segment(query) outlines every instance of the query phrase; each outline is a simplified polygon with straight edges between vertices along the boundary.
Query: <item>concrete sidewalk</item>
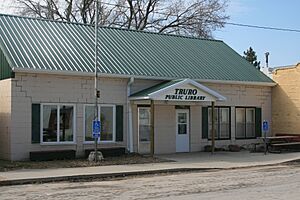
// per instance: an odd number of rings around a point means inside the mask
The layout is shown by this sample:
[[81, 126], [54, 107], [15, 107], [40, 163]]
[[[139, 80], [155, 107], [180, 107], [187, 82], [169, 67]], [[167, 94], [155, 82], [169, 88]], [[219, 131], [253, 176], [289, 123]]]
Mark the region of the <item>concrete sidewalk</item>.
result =
[[272, 165], [278, 164], [289, 161], [300, 159], [300, 152], [292, 153], [270, 154], [265, 155], [262, 153], [251, 153], [244, 151], [242, 152], [216, 152], [213, 156], [209, 153], [200, 152], [194, 153], [184, 153], [158, 156], [158, 157], [174, 161], [176, 162], [169, 162], [146, 164], [117, 165], [109, 166], [88, 167], [72, 168], [44, 169], [27, 169], [4, 172], [0, 172], [0, 186], [7, 185], [21, 184], [41, 182], [46, 182], [82, 179], [91, 179], [96, 178], [101, 179], [112, 177], [120, 177], [132, 175], [138, 175], [159, 173], [168, 172], [190, 171], [201, 170], [214, 170], [235, 168], [259, 166]]

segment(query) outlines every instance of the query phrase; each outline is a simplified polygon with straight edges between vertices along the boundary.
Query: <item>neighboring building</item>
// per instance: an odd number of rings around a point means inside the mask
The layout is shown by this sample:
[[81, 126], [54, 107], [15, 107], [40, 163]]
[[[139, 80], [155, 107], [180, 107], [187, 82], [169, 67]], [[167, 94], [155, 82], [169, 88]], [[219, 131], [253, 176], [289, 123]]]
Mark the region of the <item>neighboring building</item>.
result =
[[272, 95], [272, 123], [273, 125], [272, 130], [273, 134], [296, 134], [300, 135], [300, 92], [299, 94], [300, 86], [300, 64], [299, 62], [296, 66], [291, 66], [277, 67], [273, 72], [273, 80], [278, 84], [273, 88]]
[[265, 67], [261, 67], [260, 70], [261, 71], [267, 76], [272, 79], [272, 70], [273, 72], [274, 68]]
[[[215, 120], [216, 146], [220, 147], [231, 144], [249, 144], [256, 141], [256, 137], [261, 136], [261, 119], [271, 120], [271, 88], [276, 84], [221, 41], [151, 33], [110, 28], [99, 28], [99, 86], [102, 95], [99, 100], [102, 128], [101, 148], [123, 147], [131, 152], [150, 153], [152, 124], [154, 133], [154, 154], [201, 151], [211, 141], [211, 104], [215, 101]], [[77, 156], [83, 156], [85, 150], [94, 148], [91, 128], [94, 117], [94, 26], [80, 24], [59, 22], [4, 15], [0, 16], [0, 158], [12, 160], [28, 159], [30, 152], [61, 150], [75, 150]]]

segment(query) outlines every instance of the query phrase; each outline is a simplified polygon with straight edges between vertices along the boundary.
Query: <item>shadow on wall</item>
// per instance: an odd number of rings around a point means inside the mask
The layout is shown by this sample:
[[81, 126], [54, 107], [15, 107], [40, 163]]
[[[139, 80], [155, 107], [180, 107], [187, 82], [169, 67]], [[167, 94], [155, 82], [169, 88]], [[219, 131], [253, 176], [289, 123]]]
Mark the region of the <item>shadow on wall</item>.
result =
[[0, 159], [5, 159], [5, 160], [9, 159], [9, 153], [10, 135], [10, 127], [9, 127], [11, 115], [7, 113], [0, 112]]
[[274, 81], [279, 84], [272, 88], [272, 130], [273, 134], [282, 134], [280, 133], [289, 134], [295, 134], [300, 135], [300, 74], [300, 64], [297, 64], [295, 67], [278, 69], [274, 72], [273, 77]]

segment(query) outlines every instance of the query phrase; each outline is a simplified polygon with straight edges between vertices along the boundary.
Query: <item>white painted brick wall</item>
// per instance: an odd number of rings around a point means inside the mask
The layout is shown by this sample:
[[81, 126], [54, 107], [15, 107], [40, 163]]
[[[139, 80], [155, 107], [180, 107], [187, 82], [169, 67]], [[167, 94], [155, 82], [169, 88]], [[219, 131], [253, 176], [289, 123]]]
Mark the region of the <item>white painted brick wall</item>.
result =
[[[78, 155], [82, 155], [85, 148], [93, 148], [93, 145], [83, 143], [84, 138], [83, 133], [83, 104], [94, 104], [94, 81], [92, 77], [77, 77], [50, 75], [22, 74], [17, 73], [15, 78], [12, 82], [12, 95], [11, 108], [13, 112], [12, 117], [14, 124], [11, 128], [11, 154], [13, 160], [26, 159], [31, 151], [62, 149], [72, 149], [76, 150]], [[49, 145], [31, 144], [31, 103], [72, 103], [76, 104], [76, 145]], [[271, 122], [271, 87], [237, 85], [213, 84], [204, 84], [208, 87], [222, 94], [227, 98], [227, 102], [217, 102], [215, 106], [248, 106], [261, 107], [263, 118]], [[170, 153], [175, 151], [176, 138], [175, 103], [165, 102], [156, 102], [156, 126], [155, 130], [156, 138], [156, 153]], [[128, 79], [110, 78], [100, 78], [99, 85], [101, 92], [100, 103], [119, 104], [124, 105], [124, 142], [109, 144], [101, 144], [105, 147], [120, 146], [126, 146], [126, 132], [127, 128], [126, 119], [127, 115], [126, 110], [126, 88]], [[192, 110], [191, 113], [192, 118], [191, 133], [191, 151], [197, 151], [207, 144], [208, 140], [202, 140], [201, 117], [201, 106], [207, 106], [211, 103], [187, 103], [184, 105], [191, 105]], [[154, 85], [160, 82], [152, 80], [135, 80], [133, 87], [133, 93]], [[249, 140], [235, 140], [235, 130], [234, 123], [232, 123], [231, 130], [232, 141], [217, 141], [216, 145], [226, 145], [230, 143], [235, 143], [239, 144], [253, 142]], [[137, 152], [137, 106], [133, 105], [133, 114], [134, 148]], [[235, 121], [234, 111], [232, 113], [232, 122]], [[9, 101], [9, 97], [6, 101], [5, 102]]]
[[11, 89], [11, 79], [7, 79], [3, 80], [0, 80], [0, 159], [10, 159], [10, 147], [11, 149], [10, 143], [11, 139], [10, 135], [11, 127], [11, 94], [12, 96]]
[[[65, 149], [71, 149], [76, 150], [78, 156], [83, 156], [85, 148], [93, 148], [93, 145], [83, 144], [84, 139], [83, 120], [83, 108], [84, 104], [94, 104], [95, 100], [94, 95], [94, 81], [93, 77], [78, 77], [51, 75], [16, 73], [16, 77], [12, 81], [12, 120], [14, 125], [11, 128], [11, 155], [13, 160], [29, 159], [29, 151]], [[68, 103], [75, 104], [76, 116], [76, 144], [66, 145], [55, 145], [31, 144], [31, 103]], [[126, 123], [126, 101], [127, 95], [126, 91], [128, 79], [99, 78], [98, 87], [101, 92], [100, 104], [107, 104], [124, 105], [124, 141], [122, 142], [100, 144], [104, 147], [115, 147], [119, 146], [126, 147], [126, 132], [127, 128]]]

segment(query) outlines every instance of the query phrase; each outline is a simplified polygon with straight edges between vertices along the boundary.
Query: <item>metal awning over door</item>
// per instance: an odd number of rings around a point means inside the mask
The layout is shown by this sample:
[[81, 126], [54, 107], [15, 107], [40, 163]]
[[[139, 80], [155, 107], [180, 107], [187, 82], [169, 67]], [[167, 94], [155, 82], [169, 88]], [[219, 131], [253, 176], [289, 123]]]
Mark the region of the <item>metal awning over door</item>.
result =
[[170, 101], [193, 102], [205, 102], [226, 101], [226, 97], [223, 96], [217, 92], [193, 80], [189, 79], [184, 79], [182, 80], [175, 80], [162, 83], [146, 89], [134, 94], [130, 96], [130, 100], [157, 100]]

